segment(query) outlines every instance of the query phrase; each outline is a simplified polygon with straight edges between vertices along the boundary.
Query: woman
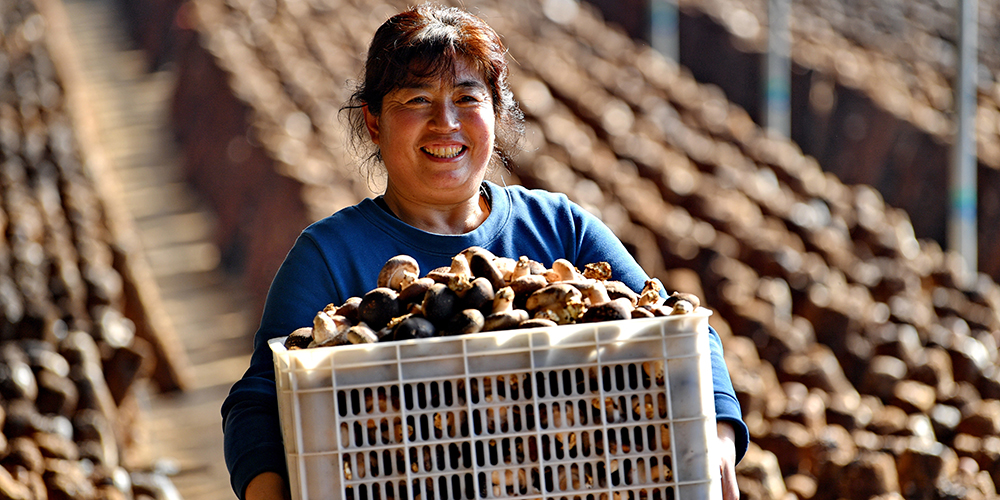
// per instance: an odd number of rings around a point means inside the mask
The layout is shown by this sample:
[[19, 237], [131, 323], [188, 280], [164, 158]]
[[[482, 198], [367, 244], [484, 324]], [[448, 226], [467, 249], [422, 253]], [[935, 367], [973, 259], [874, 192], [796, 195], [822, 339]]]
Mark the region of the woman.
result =
[[[561, 257], [575, 263], [610, 262], [616, 278], [638, 291], [648, 278], [610, 229], [562, 195], [483, 182], [490, 166], [505, 166], [522, 132], [522, 118], [508, 86], [505, 50], [497, 34], [481, 20], [461, 10], [424, 5], [393, 16], [378, 29], [370, 46], [364, 76], [347, 109], [358, 144], [370, 145], [370, 162], [384, 167], [386, 186], [384, 194], [340, 211], [304, 230], [290, 251], [272, 283], [258, 332], [250, 368], [232, 389], [223, 406], [226, 459], [235, 493], [246, 500], [288, 497], [284, 452], [278, 419], [272, 357], [266, 341], [312, 324], [315, 313], [331, 302], [337, 304], [375, 288], [380, 268], [390, 257], [403, 253], [415, 257], [422, 270], [448, 265], [452, 257], [470, 246], [480, 246], [500, 255], [515, 258], [524, 255], [547, 264]], [[713, 329], [711, 333], [713, 375], [726, 499], [738, 497], [734, 467], [745, 451], [749, 437], [722, 356], [721, 342]]]

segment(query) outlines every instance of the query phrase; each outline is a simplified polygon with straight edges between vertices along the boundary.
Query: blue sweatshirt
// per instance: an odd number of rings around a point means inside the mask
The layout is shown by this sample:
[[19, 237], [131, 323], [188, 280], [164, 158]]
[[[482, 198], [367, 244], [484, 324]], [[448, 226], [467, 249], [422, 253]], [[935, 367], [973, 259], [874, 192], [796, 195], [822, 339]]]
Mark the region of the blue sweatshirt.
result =
[[[284, 336], [301, 327], [311, 326], [316, 313], [331, 303], [339, 305], [352, 296], [361, 296], [375, 287], [380, 268], [392, 257], [404, 253], [417, 259], [422, 273], [449, 264], [454, 256], [472, 245], [482, 247], [499, 256], [517, 258], [523, 255], [548, 265], [560, 257], [579, 265], [604, 261], [611, 264], [614, 280], [620, 280], [634, 290], [641, 290], [648, 277], [607, 226], [563, 195], [516, 186], [502, 187], [486, 182], [492, 204], [488, 218], [477, 229], [462, 235], [437, 235], [406, 225], [369, 198], [312, 224], [302, 232], [279, 269], [271, 285], [254, 342], [254, 351], [248, 371], [232, 388], [222, 407], [225, 456], [234, 490], [242, 500], [249, 481], [263, 472], [275, 472], [288, 477], [279, 421], [272, 354], [266, 342], [271, 338]], [[750, 439], [723, 356], [722, 343], [716, 331], [710, 328], [711, 359], [717, 419], [731, 423], [736, 431], [737, 460], [742, 459]]]

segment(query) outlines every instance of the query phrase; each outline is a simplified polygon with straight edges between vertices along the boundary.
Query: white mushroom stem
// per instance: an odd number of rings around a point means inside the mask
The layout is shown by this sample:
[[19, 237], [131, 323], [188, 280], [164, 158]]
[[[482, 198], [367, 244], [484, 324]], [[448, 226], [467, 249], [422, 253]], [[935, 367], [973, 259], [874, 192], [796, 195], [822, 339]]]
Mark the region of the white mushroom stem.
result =
[[467, 276], [472, 275], [468, 260], [465, 255], [459, 254], [452, 258], [450, 269], [450, 273]]
[[496, 292], [493, 303], [492, 314], [500, 313], [512, 310], [515, 293], [511, 287], [507, 286], [502, 288]]
[[584, 299], [589, 306], [593, 306], [610, 301], [610, 298], [603, 282], [594, 280], [585, 280], [583, 285], [579, 287], [582, 293]]
[[553, 262], [552, 268], [561, 276], [564, 281], [568, 281], [582, 278], [582, 275], [572, 263], [565, 259], [558, 259]]
[[521, 256], [515, 265], [511, 275], [510, 282], [516, 279], [530, 274], [530, 260], [525, 256]]
[[517, 263], [515, 260], [505, 257], [496, 257], [493, 262], [495, 266], [503, 276], [505, 282], [509, 283], [512, 279]]
[[351, 326], [349, 321], [343, 316], [329, 314], [325, 311], [321, 311], [314, 317], [313, 332], [313, 339], [316, 344], [324, 344], [331, 340]]

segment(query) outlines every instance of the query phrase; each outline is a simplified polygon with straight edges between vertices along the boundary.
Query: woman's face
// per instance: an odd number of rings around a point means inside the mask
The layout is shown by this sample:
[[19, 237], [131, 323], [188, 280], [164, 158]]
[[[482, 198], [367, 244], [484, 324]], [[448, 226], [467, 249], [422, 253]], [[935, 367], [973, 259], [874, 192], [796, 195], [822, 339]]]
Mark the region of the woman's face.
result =
[[477, 193], [493, 154], [495, 119], [490, 91], [483, 77], [460, 57], [454, 66], [454, 77], [433, 78], [391, 92], [384, 97], [380, 115], [374, 116], [365, 108], [365, 119], [372, 140], [379, 148], [388, 176], [386, 194], [425, 204], [450, 204], [465, 201]]

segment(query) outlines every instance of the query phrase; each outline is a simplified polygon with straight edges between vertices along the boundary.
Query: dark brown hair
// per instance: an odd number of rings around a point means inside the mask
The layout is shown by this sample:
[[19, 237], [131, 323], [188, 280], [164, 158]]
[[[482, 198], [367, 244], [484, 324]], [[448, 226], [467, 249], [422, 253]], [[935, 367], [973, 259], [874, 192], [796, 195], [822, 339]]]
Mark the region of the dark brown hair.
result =
[[467, 59], [482, 76], [490, 91], [496, 120], [494, 158], [510, 170], [512, 156], [524, 133], [523, 115], [514, 99], [508, 83], [507, 51], [498, 34], [481, 19], [461, 9], [425, 4], [409, 9], [390, 18], [378, 28], [370, 44], [363, 75], [343, 111], [347, 111], [353, 146], [372, 162], [380, 162], [378, 149], [369, 140], [362, 109], [366, 104], [372, 114], [379, 116], [384, 96], [392, 91], [430, 77], [444, 77], [454, 70], [456, 59], [461, 58]]

